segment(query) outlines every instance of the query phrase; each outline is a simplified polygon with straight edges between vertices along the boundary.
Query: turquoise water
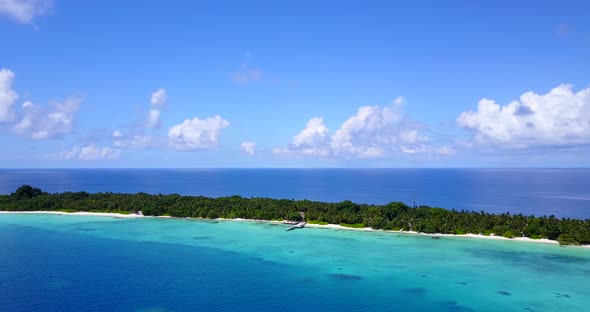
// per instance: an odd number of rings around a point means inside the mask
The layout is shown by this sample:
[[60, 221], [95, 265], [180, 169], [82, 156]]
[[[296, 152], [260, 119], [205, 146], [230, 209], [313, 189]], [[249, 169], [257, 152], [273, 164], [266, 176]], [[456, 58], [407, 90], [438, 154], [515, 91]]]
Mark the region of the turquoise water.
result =
[[293, 309], [312, 311], [586, 311], [590, 305], [590, 249], [561, 247], [550, 245], [477, 239], [453, 238], [432, 239], [428, 236], [309, 228], [286, 232], [286, 225], [251, 222], [148, 218], [130, 219], [87, 216], [31, 215], [2, 214], [0, 222], [0, 311], [271, 311]]

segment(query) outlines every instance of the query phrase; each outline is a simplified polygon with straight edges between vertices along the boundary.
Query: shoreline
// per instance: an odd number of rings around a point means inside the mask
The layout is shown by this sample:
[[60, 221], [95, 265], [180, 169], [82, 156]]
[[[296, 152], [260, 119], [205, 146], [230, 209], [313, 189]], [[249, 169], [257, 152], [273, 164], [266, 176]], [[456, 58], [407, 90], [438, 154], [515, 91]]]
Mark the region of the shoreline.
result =
[[50, 211], [49, 211], [0, 211], [0, 214], [44, 214], [63, 215], [86, 216], [98, 216], [118, 218], [139, 218], [144, 217], [143, 215], [129, 214], [112, 213], [92, 212], [85, 212], [81, 211], [77, 212]]
[[[428, 233], [412, 231], [400, 231], [374, 229], [369, 227], [361, 228], [355, 228], [347, 227], [336, 224], [328, 224], [324, 225], [307, 223], [304, 227], [326, 229], [344, 230], [368, 232], [375, 232], [394, 233], [412, 235], [418, 235], [436, 237], [448, 237], [485, 239], [523, 242], [554, 245], [562, 246], [556, 240], [544, 239], [533, 239], [526, 237], [521, 237], [507, 238], [502, 236], [475, 234], [470, 233], [466, 234], [454, 234]], [[207, 220], [229, 221], [256, 222], [273, 223], [282, 224], [281, 221], [250, 219], [236, 218], [232, 219], [224, 218], [211, 219], [201, 218], [180, 218], [168, 216], [147, 216], [135, 214], [108, 213], [96, 212], [85, 212], [81, 211], [77, 212], [47, 211], [0, 211], [0, 214], [43, 214], [62, 215], [85, 216], [95, 216], [119, 218], [165, 218], [184, 219]], [[571, 247], [590, 248], [590, 245], [564, 245], [564, 247]]]

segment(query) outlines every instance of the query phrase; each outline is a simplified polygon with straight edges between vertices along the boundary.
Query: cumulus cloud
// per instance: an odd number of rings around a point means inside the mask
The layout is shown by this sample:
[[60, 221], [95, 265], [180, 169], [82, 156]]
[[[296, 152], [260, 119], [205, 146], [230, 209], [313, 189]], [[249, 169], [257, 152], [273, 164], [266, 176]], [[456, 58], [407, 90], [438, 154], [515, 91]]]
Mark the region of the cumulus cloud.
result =
[[0, 0], [0, 14], [8, 17], [18, 22], [25, 24], [32, 24], [34, 19], [39, 16], [41, 16], [49, 12], [53, 5], [53, 0]]
[[329, 132], [329, 129], [323, 124], [323, 119], [319, 117], [316, 117], [309, 120], [305, 127], [299, 134], [295, 135], [291, 143], [291, 147], [295, 149], [302, 148], [313, 147], [321, 145], [325, 143]]
[[295, 135], [289, 144], [287, 148], [275, 148], [273, 151], [274, 154], [300, 154], [307, 155], [328, 156], [331, 152], [329, 148], [329, 129], [324, 124], [323, 118], [315, 117], [308, 121], [305, 128], [299, 133]]
[[257, 68], [252, 65], [252, 56], [250, 52], [246, 52], [244, 56], [244, 60], [241, 64], [239, 69], [232, 73], [231, 77], [233, 81], [239, 84], [245, 84], [257, 81], [262, 79], [263, 74], [261, 70]]
[[322, 118], [317, 117], [310, 120], [302, 131], [294, 137], [287, 147], [273, 149], [274, 154], [294, 154], [330, 157], [359, 158], [374, 158], [386, 156], [393, 153], [404, 154], [414, 154], [428, 152], [440, 154], [449, 154], [450, 148], [443, 149], [432, 147], [426, 134], [426, 130], [424, 126], [409, 119], [404, 116], [402, 110], [405, 100], [401, 97], [393, 101], [391, 105], [383, 107], [377, 106], [361, 106], [354, 115], [350, 117], [331, 135], [329, 129], [325, 126]]
[[51, 101], [47, 107], [38, 105], [30, 101], [26, 101], [21, 105], [20, 110], [15, 109], [15, 104], [19, 97], [17, 93], [12, 89], [12, 84], [15, 76], [13, 72], [7, 69], [2, 69], [0, 72], [0, 124], [4, 124], [16, 134], [20, 136], [36, 140], [46, 139], [58, 137], [73, 131], [75, 113], [77, 112], [82, 101], [81, 97], [72, 96], [67, 98], [63, 102]]
[[356, 114], [348, 119], [342, 125], [334, 134], [330, 144], [333, 150], [336, 154], [353, 155], [357, 155], [365, 157], [378, 156], [384, 155], [388, 149], [394, 148], [404, 153], [413, 154], [423, 150], [428, 138], [422, 132], [424, 127], [421, 125], [403, 118], [402, 109], [405, 100], [401, 97], [396, 99], [392, 105], [384, 107], [374, 106], [364, 106], [359, 108]]
[[178, 150], [206, 150], [215, 148], [218, 144], [220, 134], [222, 129], [228, 127], [230, 122], [218, 116], [214, 116], [202, 120], [197, 117], [192, 119], [187, 119], [182, 123], [171, 127], [168, 132], [169, 146]]
[[151, 105], [154, 107], [163, 107], [167, 102], [167, 92], [165, 89], [161, 88], [152, 93], [150, 100]]
[[150, 109], [148, 113], [148, 115], [145, 122], [145, 127], [150, 128], [159, 128], [160, 126], [160, 111], [157, 109]]
[[0, 123], [8, 122], [14, 120], [14, 112], [13, 107], [15, 103], [18, 99], [18, 95], [12, 88], [12, 84], [15, 76], [13, 72], [7, 69], [3, 68], [0, 71]]
[[[167, 103], [167, 94], [165, 89], [158, 89], [151, 94], [150, 101], [151, 107], [143, 127], [136, 127], [128, 133], [124, 133], [120, 130], [106, 133], [101, 131], [102, 135], [81, 139], [82, 143], [75, 146], [70, 150], [48, 155], [48, 158], [67, 160], [72, 159], [89, 160], [112, 159], [119, 158], [123, 150], [138, 148], [152, 148], [166, 146], [166, 139], [160, 135], [144, 133], [145, 128], [160, 128], [160, 120], [161, 110]], [[27, 101], [23, 106], [23, 118], [13, 126], [13, 131], [30, 137], [34, 139], [53, 137], [71, 130], [73, 123], [73, 115], [78, 106], [75, 102], [68, 100], [62, 104], [54, 103], [55, 110], [49, 111]]]
[[590, 87], [574, 93], [572, 85], [561, 85], [544, 94], [537, 94], [533, 92], [524, 93], [518, 101], [513, 101], [503, 107], [494, 101], [487, 99], [480, 100], [476, 111], [465, 111], [457, 119], [457, 125], [474, 132], [474, 143], [484, 145], [492, 145], [510, 148], [524, 148], [548, 146], [566, 147], [590, 143]]
[[62, 102], [54, 101], [50, 102], [50, 107], [46, 108], [35, 104], [30, 101], [26, 101], [22, 106], [22, 110], [18, 120], [12, 127], [13, 132], [21, 136], [36, 140], [46, 139], [58, 137], [73, 131], [74, 127], [74, 116], [82, 102], [82, 97], [68, 97]]
[[101, 147], [96, 145], [88, 145], [86, 146], [73, 146], [71, 149], [57, 153], [51, 154], [46, 155], [46, 158], [57, 160], [76, 160], [74, 159], [83, 160], [111, 160], [118, 159], [121, 154], [121, 149], [113, 147], [105, 146]]
[[240, 145], [243, 152], [249, 155], [254, 155], [256, 152], [256, 143], [254, 142], [249, 141], [245, 141]]
[[160, 122], [161, 108], [165, 106], [167, 102], [167, 94], [166, 90], [161, 88], [153, 92], [150, 99], [150, 103], [152, 107], [149, 111], [147, 117], [145, 121], [145, 128], [160, 128]]

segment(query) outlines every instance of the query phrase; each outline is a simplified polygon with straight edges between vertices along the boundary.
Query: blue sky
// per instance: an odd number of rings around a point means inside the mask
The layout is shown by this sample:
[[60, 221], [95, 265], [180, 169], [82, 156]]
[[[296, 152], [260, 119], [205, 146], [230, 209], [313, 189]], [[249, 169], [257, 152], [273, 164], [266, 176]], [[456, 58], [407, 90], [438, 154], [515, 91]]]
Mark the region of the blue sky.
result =
[[0, 0], [0, 143], [0, 168], [58, 167], [570, 167], [587, 166], [590, 155], [590, 19], [586, 18], [590, 5], [587, 1], [364, 1], [251, 1], [247, 2], [203, 1], [94, 1]]

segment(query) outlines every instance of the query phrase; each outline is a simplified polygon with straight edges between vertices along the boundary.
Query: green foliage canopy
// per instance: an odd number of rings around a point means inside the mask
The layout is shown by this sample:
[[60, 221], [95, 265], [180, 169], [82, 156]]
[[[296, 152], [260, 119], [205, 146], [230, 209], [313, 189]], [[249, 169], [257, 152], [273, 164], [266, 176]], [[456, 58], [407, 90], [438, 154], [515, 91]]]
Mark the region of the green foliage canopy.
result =
[[368, 227], [387, 230], [410, 230], [428, 233], [460, 234], [469, 233], [515, 237], [550, 238], [564, 244], [590, 244], [590, 220], [560, 219], [550, 216], [539, 217], [508, 214], [492, 214], [483, 212], [449, 210], [424, 206], [413, 208], [401, 202], [394, 202], [384, 205], [359, 204], [348, 201], [333, 203], [305, 200], [272, 199], [268, 198], [247, 198], [236, 196], [213, 198], [201, 196], [190, 196], [137, 193], [138, 194], [69, 192], [50, 194], [25, 184], [9, 195], [0, 195], [0, 210], [15, 211], [77, 211], [131, 213], [142, 211], [143, 215], [154, 216], [168, 215], [175, 217], [208, 218], [237, 218], [267, 220], [301, 220], [300, 212], [304, 212], [306, 219], [319, 224], [343, 224], [353, 227]]

